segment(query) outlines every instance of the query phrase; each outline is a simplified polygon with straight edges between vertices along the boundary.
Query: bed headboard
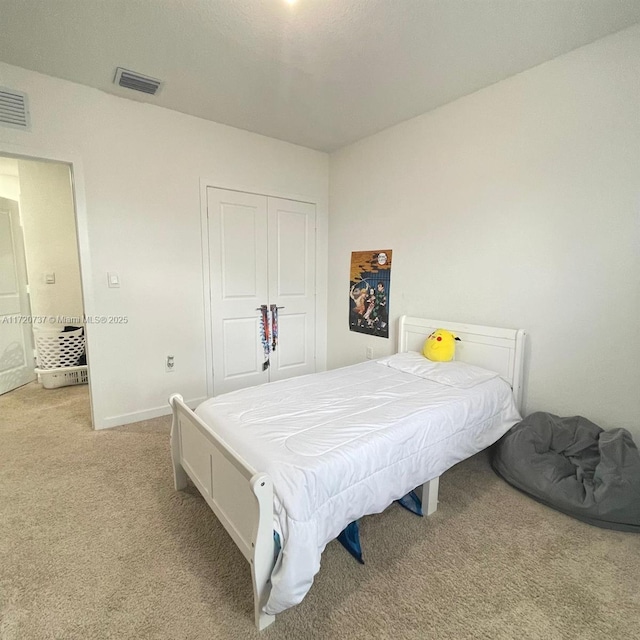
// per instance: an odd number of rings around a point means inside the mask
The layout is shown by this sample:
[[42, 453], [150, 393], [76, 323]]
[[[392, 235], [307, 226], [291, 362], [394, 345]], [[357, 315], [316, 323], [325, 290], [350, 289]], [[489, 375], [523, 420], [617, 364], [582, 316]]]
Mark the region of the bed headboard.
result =
[[498, 328], [405, 316], [401, 316], [398, 337], [398, 352], [415, 351], [421, 352], [426, 338], [430, 333], [439, 328], [448, 329], [462, 340], [456, 343], [455, 360], [462, 361], [497, 372], [511, 385], [518, 408], [522, 411], [522, 386], [525, 332], [520, 330]]

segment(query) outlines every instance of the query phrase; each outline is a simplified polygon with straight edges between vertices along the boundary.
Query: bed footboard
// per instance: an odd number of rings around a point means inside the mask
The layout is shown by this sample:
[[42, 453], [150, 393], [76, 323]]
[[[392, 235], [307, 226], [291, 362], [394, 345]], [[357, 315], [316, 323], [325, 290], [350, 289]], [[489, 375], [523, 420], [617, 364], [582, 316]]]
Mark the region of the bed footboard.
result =
[[175, 394], [168, 399], [174, 413], [171, 434], [171, 449], [175, 489], [180, 490], [185, 489], [188, 476], [195, 485], [251, 566], [254, 595], [254, 613], [256, 627], [260, 630], [266, 628], [275, 620], [275, 616], [264, 613], [262, 609], [268, 598], [270, 590], [270, 577], [274, 563], [273, 514], [273, 487], [271, 478], [266, 474], [257, 472], [194, 414], [184, 402], [182, 396]]

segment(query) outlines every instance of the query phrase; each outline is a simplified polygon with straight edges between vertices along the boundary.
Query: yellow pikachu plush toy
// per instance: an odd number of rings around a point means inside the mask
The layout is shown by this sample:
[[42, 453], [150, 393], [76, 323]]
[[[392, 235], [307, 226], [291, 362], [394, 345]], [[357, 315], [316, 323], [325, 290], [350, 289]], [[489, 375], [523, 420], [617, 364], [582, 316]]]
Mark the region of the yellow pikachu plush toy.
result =
[[427, 359], [438, 362], [447, 362], [453, 360], [455, 352], [455, 340], [461, 340], [452, 333], [443, 329], [438, 329], [429, 335], [424, 344], [423, 353]]

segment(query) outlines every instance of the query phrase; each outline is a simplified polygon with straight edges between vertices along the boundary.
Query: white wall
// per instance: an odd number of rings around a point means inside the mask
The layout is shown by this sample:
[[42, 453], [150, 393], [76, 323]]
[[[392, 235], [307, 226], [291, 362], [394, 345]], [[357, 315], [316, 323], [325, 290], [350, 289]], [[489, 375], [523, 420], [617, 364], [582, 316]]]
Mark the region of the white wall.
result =
[[19, 201], [20, 190], [19, 185], [19, 180], [18, 176], [12, 175], [0, 174], [0, 197], [6, 198], [12, 200]]
[[[326, 364], [326, 275], [328, 155], [153, 106], [114, 97], [93, 89], [0, 63], [2, 85], [28, 93], [32, 123], [31, 133], [0, 127], [0, 151], [79, 158], [75, 180], [81, 175], [81, 197], [79, 227], [82, 241], [86, 220], [89, 260], [85, 260], [85, 248], [81, 245], [81, 262], [85, 292], [85, 310], [88, 315], [127, 316], [128, 324], [109, 325], [95, 324], [87, 328], [95, 423], [97, 427], [111, 426], [169, 412], [165, 401], [171, 392], [180, 392], [188, 402], [205, 397], [205, 341], [200, 214], [200, 179], [207, 179], [220, 186], [239, 187], [264, 193], [275, 192], [317, 201], [318, 217], [318, 326], [319, 368]], [[116, 271], [121, 278], [121, 288], [108, 288], [106, 273]], [[174, 354], [177, 369], [170, 374], [164, 372], [165, 355]]]
[[527, 411], [546, 410], [563, 415], [583, 414], [606, 428], [620, 426], [631, 429], [640, 444], [640, 69], [640, 26], [636, 26], [342, 149], [331, 156], [328, 319], [329, 363], [330, 368], [365, 359], [365, 345], [373, 344], [376, 357], [394, 350], [395, 332], [389, 341], [348, 332], [348, 291], [350, 251], [389, 248], [393, 250], [390, 308], [393, 319], [404, 313], [463, 322], [523, 328], [528, 332]]
[[[19, 160], [18, 164], [20, 187], [20, 215], [23, 227], [28, 278], [30, 286], [31, 311], [34, 316], [47, 317], [83, 317], [83, 307], [73, 199], [69, 166], [58, 163]], [[55, 274], [55, 283], [47, 284], [45, 278], [46, 273]], [[61, 325], [71, 323], [67, 321], [60, 320]]]

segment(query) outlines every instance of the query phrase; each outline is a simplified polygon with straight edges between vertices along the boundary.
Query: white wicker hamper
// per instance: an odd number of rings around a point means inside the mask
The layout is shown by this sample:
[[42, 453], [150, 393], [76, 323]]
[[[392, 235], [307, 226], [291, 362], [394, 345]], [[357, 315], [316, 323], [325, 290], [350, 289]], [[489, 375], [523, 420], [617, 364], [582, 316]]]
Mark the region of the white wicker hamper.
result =
[[36, 328], [34, 332], [35, 339], [37, 368], [35, 370], [44, 388], [49, 389], [72, 385], [88, 383], [88, 371], [86, 365], [77, 365], [78, 360], [85, 353], [85, 342], [82, 328], [65, 332], [58, 329], [48, 329]]

